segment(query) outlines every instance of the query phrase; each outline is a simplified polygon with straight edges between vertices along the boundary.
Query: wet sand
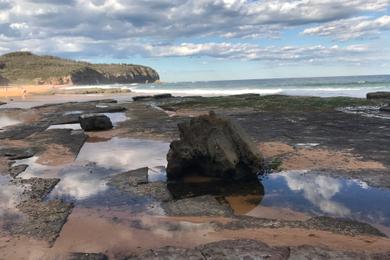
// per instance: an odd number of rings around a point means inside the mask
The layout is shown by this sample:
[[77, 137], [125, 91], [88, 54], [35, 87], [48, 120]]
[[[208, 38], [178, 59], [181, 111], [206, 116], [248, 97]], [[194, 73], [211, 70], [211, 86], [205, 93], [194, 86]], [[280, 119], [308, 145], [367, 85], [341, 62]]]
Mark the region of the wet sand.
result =
[[0, 100], [5, 100], [9, 98], [13, 98], [18, 97], [20, 98], [25, 97], [25, 98], [31, 95], [42, 94], [46, 94], [59, 88], [63, 87], [64, 86], [46, 85], [22, 85], [20, 86], [0, 86]]

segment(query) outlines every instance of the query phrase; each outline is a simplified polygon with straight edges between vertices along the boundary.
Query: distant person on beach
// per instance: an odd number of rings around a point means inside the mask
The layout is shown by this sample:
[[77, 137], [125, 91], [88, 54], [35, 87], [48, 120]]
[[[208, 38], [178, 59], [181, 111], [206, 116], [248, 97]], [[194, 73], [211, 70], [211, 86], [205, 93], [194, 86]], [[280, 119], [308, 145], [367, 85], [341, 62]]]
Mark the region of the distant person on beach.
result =
[[27, 91], [23, 86], [22, 91], [22, 99], [24, 100], [26, 96], [27, 92]]

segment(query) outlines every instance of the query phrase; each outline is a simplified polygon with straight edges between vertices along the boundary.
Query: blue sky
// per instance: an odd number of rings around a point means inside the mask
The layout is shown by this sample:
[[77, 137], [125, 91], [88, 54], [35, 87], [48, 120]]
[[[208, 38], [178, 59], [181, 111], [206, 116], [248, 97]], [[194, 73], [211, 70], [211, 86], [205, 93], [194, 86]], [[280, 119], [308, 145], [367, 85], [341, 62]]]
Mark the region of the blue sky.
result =
[[0, 53], [23, 50], [94, 62], [133, 63], [151, 66], [158, 71], [163, 81], [188, 81], [233, 79], [351, 75], [390, 74], [390, 16], [389, 12], [390, 0], [263, 0], [259, 1], [251, 0], [56, 0], [0, 0]]

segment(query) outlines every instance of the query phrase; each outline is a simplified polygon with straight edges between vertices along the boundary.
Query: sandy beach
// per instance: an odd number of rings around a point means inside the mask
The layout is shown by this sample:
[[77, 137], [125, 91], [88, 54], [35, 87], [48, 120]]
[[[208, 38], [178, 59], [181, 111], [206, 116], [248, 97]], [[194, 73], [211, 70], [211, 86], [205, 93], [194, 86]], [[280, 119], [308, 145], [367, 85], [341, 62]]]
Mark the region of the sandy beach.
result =
[[8, 98], [12, 98], [19, 97], [21, 98], [33, 95], [40, 94], [47, 94], [54, 90], [61, 88], [65, 86], [51, 85], [21, 85], [19, 86], [0, 86], [0, 100], [5, 100]]

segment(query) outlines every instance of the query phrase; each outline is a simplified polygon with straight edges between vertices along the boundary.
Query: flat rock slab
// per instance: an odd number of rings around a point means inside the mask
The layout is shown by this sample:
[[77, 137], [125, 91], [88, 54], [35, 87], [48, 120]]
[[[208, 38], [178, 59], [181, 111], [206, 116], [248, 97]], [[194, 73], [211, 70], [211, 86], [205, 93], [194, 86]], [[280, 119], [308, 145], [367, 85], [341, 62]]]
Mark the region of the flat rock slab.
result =
[[290, 253], [289, 260], [313, 259], [319, 260], [338, 259], [346, 260], [367, 259], [375, 259], [379, 260], [384, 259], [390, 259], [390, 252], [384, 253], [371, 253], [373, 254], [367, 253], [348, 252], [338, 251], [333, 251], [329, 249], [309, 246], [300, 246], [298, 247], [290, 247]]
[[390, 92], [370, 92], [372, 93], [367, 93], [367, 99], [390, 99]]
[[365, 235], [383, 237], [387, 237], [382, 232], [368, 224], [355, 221], [326, 217], [314, 217], [306, 221], [290, 221], [270, 219], [259, 218], [247, 216], [236, 216], [233, 222], [225, 224], [214, 222], [215, 226], [219, 229], [239, 230], [242, 229], [265, 228], [299, 228], [311, 230], [318, 230], [331, 232], [333, 233], [351, 236], [361, 235]]
[[144, 167], [139, 169], [133, 170], [123, 173], [114, 176], [110, 178], [110, 180], [109, 184], [121, 189], [126, 189], [126, 187], [131, 186], [135, 186], [140, 184], [144, 184], [148, 183], [148, 173], [149, 169], [148, 167]]
[[145, 196], [163, 202], [172, 200], [172, 196], [167, 187], [167, 184], [163, 182], [148, 182], [148, 170], [150, 170], [146, 167], [119, 174], [111, 177], [107, 184], [120, 190], [126, 192], [133, 194], [137, 196]]
[[86, 141], [87, 137], [83, 131], [74, 131], [70, 129], [53, 129], [45, 131], [38, 133], [26, 139], [35, 145], [39, 151], [45, 151], [48, 145], [56, 144], [62, 146], [66, 148], [76, 157], [85, 141]]
[[390, 114], [390, 105], [383, 107], [380, 108], [380, 111], [387, 112], [389, 112]]
[[167, 202], [172, 200], [172, 198], [171, 194], [167, 188], [167, 187], [166, 183], [162, 182], [153, 182], [149, 183], [140, 185], [134, 187], [131, 192], [139, 196], [145, 196], [150, 197], [158, 201], [165, 202]]
[[338, 259], [348, 260], [365, 259], [389, 259], [390, 252], [384, 253], [367, 253], [353, 252], [333, 251], [329, 249], [309, 246], [289, 247], [272, 247], [262, 242], [255, 240], [226, 240], [206, 244], [190, 249], [169, 246], [157, 249], [149, 250], [139, 255], [126, 257], [126, 259], [140, 259], [155, 260], [159, 259], [174, 260], [184, 259], [197, 260], [220, 260], [224, 259], [233, 260], [260, 260], [264, 259], [281, 260], [289, 259], [290, 260], [313, 259], [319, 260]]
[[229, 240], [227, 241], [221, 241], [207, 244], [191, 249], [187, 249], [175, 247], [164, 247], [159, 249], [151, 250], [137, 256], [130, 257], [127, 259], [146, 259], [150, 260], [159, 259], [173, 259], [208, 260], [227, 259], [231, 260], [248, 259], [288, 259], [289, 253], [289, 248], [273, 248], [261, 242], [252, 240]]
[[4, 156], [9, 158], [11, 160], [19, 160], [28, 158], [32, 157], [36, 154], [37, 150], [36, 148], [0, 148], [0, 156]]
[[72, 253], [68, 255], [67, 260], [106, 260], [110, 259], [105, 255], [100, 253], [83, 253], [75, 252], [77, 253]]
[[315, 217], [305, 221], [305, 225], [310, 229], [319, 229], [325, 231], [329, 231], [335, 233], [339, 233], [352, 236], [359, 235], [368, 235], [385, 237], [387, 236], [374, 227], [368, 224], [355, 221], [351, 220], [339, 219], [328, 217]]
[[162, 203], [162, 207], [165, 211], [167, 215], [172, 216], [232, 216], [232, 210], [228, 204], [219, 202], [215, 197], [208, 195], [202, 196], [184, 199]]
[[18, 185], [22, 185], [30, 187], [24, 191], [23, 194], [23, 200], [27, 201], [42, 201], [54, 188], [58, 183], [61, 179], [53, 178], [32, 178], [28, 179], [17, 179], [13, 181]]
[[288, 259], [290, 252], [289, 248], [285, 247], [271, 247], [264, 243], [258, 241], [252, 240], [229, 240], [225, 241], [210, 243], [196, 248], [201, 252], [205, 259], [211, 260], [224, 259], [284, 259]]
[[20, 174], [25, 171], [28, 167], [28, 165], [24, 164], [20, 165], [19, 165], [11, 167], [8, 171], [8, 174], [13, 178], [15, 178]]
[[36, 202], [26, 201], [21, 203], [16, 207], [26, 216], [26, 220], [22, 223], [15, 226], [11, 228], [11, 234], [17, 234], [24, 235], [35, 239], [47, 241], [51, 246], [54, 243], [67, 219], [71, 212], [73, 208], [73, 204], [68, 204], [58, 200], [54, 200], [47, 202]]
[[57, 179], [52, 179], [33, 178], [29, 179], [15, 179], [11, 182], [18, 186], [24, 187], [24, 190], [21, 196], [21, 200], [16, 206], [17, 209], [22, 217], [22, 222], [19, 221], [10, 225], [9, 229], [12, 234], [23, 235], [37, 239], [46, 241], [51, 245], [54, 243], [73, 208], [73, 205], [59, 200], [47, 201], [43, 201], [44, 199], [56, 185], [61, 180]]

